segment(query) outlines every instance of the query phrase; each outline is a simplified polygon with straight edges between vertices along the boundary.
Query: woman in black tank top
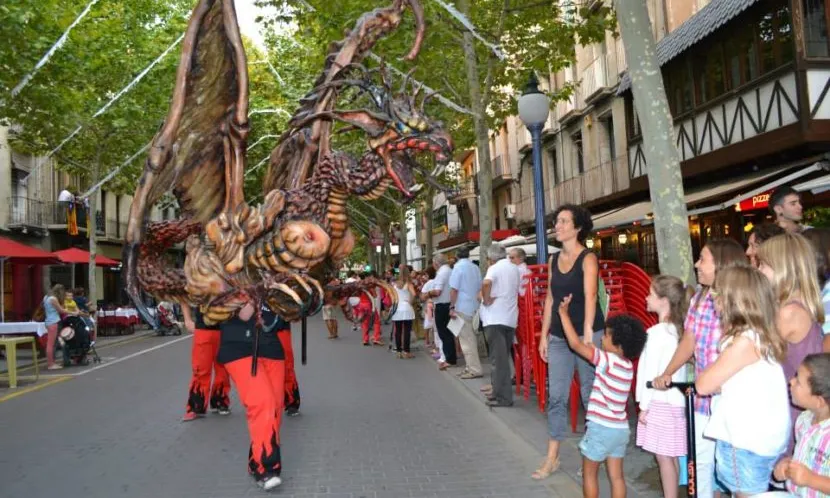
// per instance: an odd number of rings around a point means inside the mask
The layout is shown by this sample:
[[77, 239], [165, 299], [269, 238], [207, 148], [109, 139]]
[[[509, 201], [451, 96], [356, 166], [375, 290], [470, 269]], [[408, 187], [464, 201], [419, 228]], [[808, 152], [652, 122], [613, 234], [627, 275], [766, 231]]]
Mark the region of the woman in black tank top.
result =
[[590, 340], [596, 345], [600, 344], [605, 325], [604, 318], [597, 299], [598, 279], [598, 258], [582, 244], [593, 228], [590, 212], [578, 206], [564, 204], [554, 214], [556, 239], [562, 246], [561, 251], [551, 256], [549, 263], [550, 284], [545, 304], [542, 330], [547, 332], [540, 337], [539, 354], [548, 364], [548, 397], [547, 410], [549, 442], [546, 458], [540, 467], [531, 475], [535, 479], [544, 479], [559, 468], [559, 445], [567, 433], [569, 395], [574, 369], [578, 370], [582, 403], [587, 406], [594, 379], [594, 369], [592, 365], [577, 355], [570, 349], [564, 336], [558, 313], [554, 312], [565, 297], [572, 295], [569, 311], [571, 320], [586, 341]]

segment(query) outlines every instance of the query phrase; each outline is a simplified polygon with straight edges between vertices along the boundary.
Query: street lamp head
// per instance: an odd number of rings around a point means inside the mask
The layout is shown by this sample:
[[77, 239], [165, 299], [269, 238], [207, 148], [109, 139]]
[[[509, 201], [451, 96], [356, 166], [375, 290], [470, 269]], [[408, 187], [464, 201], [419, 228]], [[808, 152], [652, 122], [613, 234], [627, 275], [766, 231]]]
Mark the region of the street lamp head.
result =
[[543, 123], [548, 119], [550, 101], [548, 97], [538, 89], [538, 81], [535, 72], [531, 72], [529, 80], [524, 91], [518, 100], [518, 110], [520, 118], [526, 126], [538, 125]]

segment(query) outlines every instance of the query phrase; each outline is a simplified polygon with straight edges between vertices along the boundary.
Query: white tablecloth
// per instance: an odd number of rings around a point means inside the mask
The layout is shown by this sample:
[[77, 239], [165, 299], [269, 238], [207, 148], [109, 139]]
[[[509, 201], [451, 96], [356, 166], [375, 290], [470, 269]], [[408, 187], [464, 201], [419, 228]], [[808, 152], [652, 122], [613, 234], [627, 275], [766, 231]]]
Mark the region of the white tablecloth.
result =
[[2, 322], [0, 325], [0, 335], [14, 335], [35, 333], [39, 336], [43, 336], [48, 333], [44, 322]]

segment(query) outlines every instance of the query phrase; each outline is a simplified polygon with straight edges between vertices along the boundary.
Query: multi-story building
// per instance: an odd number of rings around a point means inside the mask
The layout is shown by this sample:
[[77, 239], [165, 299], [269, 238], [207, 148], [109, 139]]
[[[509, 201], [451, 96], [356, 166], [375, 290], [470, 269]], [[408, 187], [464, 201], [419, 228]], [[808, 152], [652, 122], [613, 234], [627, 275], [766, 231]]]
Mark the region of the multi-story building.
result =
[[[75, 247], [88, 250], [88, 244], [85, 207], [81, 206], [77, 209], [78, 235], [73, 236], [68, 233], [66, 206], [58, 202], [59, 194], [65, 189], [79, 196], [90, 186], [79, 177], [59, 170], [54, 160], [42, 157], [33, 157], [11, 150], [8, 141], [8, 129], [0, 126], [0, 232], [3, 236], [24, 244], [50, 252]], [[30, 266], [5, 263], [4, 269], [6, 319], [26, 319], [52, 283], [61, 283], [69, 289], [73, 282], [72, 269], [69, 265]], [[113, 259], [120, 260], [132, 196], [100, 190], [96, 192], [97, 202], [95, 221], [97, 253]], [[124, 297], [120, 290], [120, 267], [96, 269], [97, 299], [110, 303], [120, 303]], [[88, 276], [87, 265], [78, 265], [74, 272], [74, 286], [88, 288]], [[150, 219], [154, 221], [175, 218], [175, 209], [169, 208], [164, 210], [154, 206]]]
[[[814, 163], [830, 150], [830, 48], [827, 29], [829, 8], [827, 0], [713, 0], [706, 4], [691, 0], [665, 0], [648, 2], [662, 75], [674, 120], [675, 139], [680, 156], [695, 252], [710, 238], [728, 236], [742, 239], [745, 230], [766, 217], [766, 194], [777, 185], [788, 182], [805, 192], [807, 204], [823, 201], [809, 192], [820, 192], [830, 180]], [[609, 33], [603, 43], [577, 47], [574, 64], [542, 83], [553, 90], [575, 82], [578, 90], [568, 99], [555, 104], [543, 131], [544, 194], [548, 213], [563, 203], [580, 204], [592, 210], [596, 232], [588, 243], [604, 257], [634, 260], [650, 271], [656, 271], [656, 247], [642, 135], [631, 92], [622, 40]], [[495, 229], [515, 228], [532, 235], [534, 218], [530, 136], [517, 117], [509, 117], [491, 140]], [[474, 181], [475, 167], [462, 180], [462, 192], [450, 201], [475, 205], [474, 198], [464, 187]]]

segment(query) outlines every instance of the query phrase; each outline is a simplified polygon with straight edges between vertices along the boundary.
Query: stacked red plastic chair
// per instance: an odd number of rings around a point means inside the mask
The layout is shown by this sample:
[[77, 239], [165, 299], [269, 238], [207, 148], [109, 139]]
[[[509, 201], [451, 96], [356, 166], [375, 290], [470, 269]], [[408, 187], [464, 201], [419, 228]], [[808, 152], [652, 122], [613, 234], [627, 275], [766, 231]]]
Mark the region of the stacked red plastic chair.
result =
[[514, 357], [516, 368], [516, 382], [517, 394], [522, 395], [529, 400], [532, 384], [536, 385], [537, 395], [537, 401], [540, 411], [544, 412], [545, 408], [547, 382], [547, 365], [540, 357], [538, 353], [539, 340], [542, 333], [541, 329], [546, 295], [547, 295], [549, 278], [547, 265], [528, 265], [529, 273], [524, 277], [523, 284], [526, 288], [525, 295], [519, 298], [519, 321], [517, 329], [517, 347], [514, 352]]

